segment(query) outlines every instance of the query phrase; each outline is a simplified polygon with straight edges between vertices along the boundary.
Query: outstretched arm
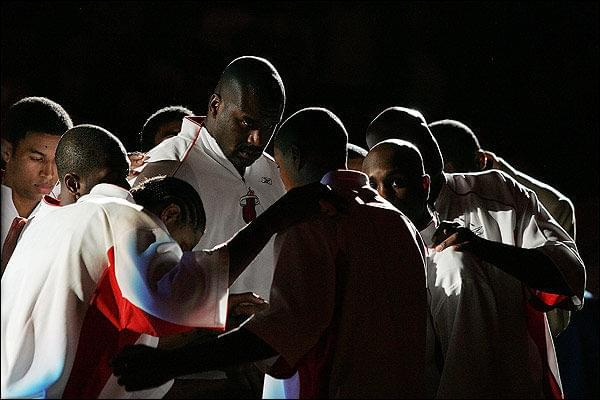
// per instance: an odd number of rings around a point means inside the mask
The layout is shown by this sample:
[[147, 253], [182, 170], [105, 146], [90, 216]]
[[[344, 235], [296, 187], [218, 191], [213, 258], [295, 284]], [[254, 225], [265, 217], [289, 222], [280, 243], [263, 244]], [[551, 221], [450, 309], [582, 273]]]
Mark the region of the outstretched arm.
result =
[[458, 251], [467, 251], [513, 276], [532, 288], [546, 292], [570, 296], [575, 295], [562, 275], [550, 258], [536, 249], [525, 249], [481, 238], [468, 229], [448, 222], [442, 222], [433, 238], [436, 251], [442, 251], [446, 248], [451, 246]]
[[156, 387], [178, 376], [194, 373], [224, 368], [238, 363], [257, 361], [275, 356], [277, 353], [262, 340], [247, 330], [240, 328], [201, 344], [193, 344], [170, 350], [164, 350], [156, 349], [142, 345], [128, 346], [112, 360], [111, 365], [114, 373], [118, 378], [118, 383], [128, 391], [132, 391]]
[[322, 206], [330, 205], [339, 210], [346, 207], [344, 200], [333, 192], [327, 186], [317, 182], [290, 190], [248, 225], [236, 233], [227, 243], [229, 251], [229, 285], [231, 285], [268, 242], [272, 236], [295, 224], [305, 221], [322, 212]]

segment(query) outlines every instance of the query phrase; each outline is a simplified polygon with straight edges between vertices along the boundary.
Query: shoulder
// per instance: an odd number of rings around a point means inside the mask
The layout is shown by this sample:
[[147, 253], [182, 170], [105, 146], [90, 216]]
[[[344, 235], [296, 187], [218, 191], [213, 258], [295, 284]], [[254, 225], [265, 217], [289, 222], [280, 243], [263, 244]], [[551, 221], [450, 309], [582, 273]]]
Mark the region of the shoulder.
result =
[[484, 201], [495, 201], [512, 205], [516, 202], [522, 200], [529, 199], [533, 192], [517, 182], [514, 178], [499, 170], [491, 170], [477, 173], [457, 174], [446, 174], [446, 187], [454, 196], [473, 199], [478, 198]]
[[269, 171], [273, 173], [279, 174], [278, 169], [278, 167], [273, 157], [268, 154], [263, 152], [263, 154], [259, 157], [255, 163], [256, 166], [262, 169], [268, 170]]

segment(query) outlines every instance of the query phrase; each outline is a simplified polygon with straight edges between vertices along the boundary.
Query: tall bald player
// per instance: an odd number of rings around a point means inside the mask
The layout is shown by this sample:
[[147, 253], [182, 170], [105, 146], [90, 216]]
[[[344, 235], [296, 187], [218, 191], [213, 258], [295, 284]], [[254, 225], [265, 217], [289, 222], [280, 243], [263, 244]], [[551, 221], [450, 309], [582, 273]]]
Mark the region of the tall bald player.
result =
[[[284, 194], [284, 190], [277, 167], [272, 158], [263, 152], [282, 117], [285, 103], [285, 90], [282, 80], [274, 66], [264, 58], [245, 56], [233, 60], [224, 70], [209, 100], [206, 115], [185, 117], [179, 134], [162, 142], [148, 153], [149, 163], [144, 166], [136, 182], [158, 175], [175, 176], [191, 184], [199, 193], [205, 208], [207, 220], [207, 230], [195, 249], [210, 248], [226, 240], [259, 215]], [[231, 293], [254, 292], [268, 301], [273, 275], [273, 245], [271, 241], [230, 288]], [[211, 397], [238, 397], [245, 396], [238, 391], [230, 391], [235, 385], [229, 381], [213, 382], [204, 382], [188, 391], [202, 392]], [[259, 397], [262, 384], [262, 375], [251, 367], [252, 374], [244, 372], [240, 378], [239, 371], [230, 371], [229, 377], [238, 376], [240, 382], [252, 381], [252, 396]], [[212, 377], [224, 378], [223, 374], [211, 373]], [[178, 397], [184, 396], [179, 392], [172, 395]], [[190, 382], [181, 382], [186, 385], [196, 385]], [[237, 386], [247, 387], [245, 382]]]

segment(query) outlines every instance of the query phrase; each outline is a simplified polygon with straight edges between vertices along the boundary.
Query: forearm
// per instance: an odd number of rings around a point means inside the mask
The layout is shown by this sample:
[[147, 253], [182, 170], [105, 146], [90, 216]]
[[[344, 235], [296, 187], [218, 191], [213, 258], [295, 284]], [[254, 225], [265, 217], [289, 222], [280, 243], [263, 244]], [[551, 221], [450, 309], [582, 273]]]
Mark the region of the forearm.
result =
[[480, 238], [476, 238], [466, 249], [482, 259], [518, 279], [531, 288], [551, 293], [573, 296], [572, 291], [562, 275], [550, 258], [541, 252], [535, 249], [526, 249], [495, 242]]
[[165, 355], [167, 364], [175, 376], [179, 376], [206, 371], [222, 369], [240, 363], [257, 361], [269, 358], [278, 354], [261, 339], [246, 329], [240, 328], [218, 338], [199, 344], [193, 344], [169, 351]]
[[272, 224], [269, 223], [270, 217], [267, 210], [253, 221], [239, 231], [228, 241], [227, 246], [229, 253], [229, 286], [231, 286], [236, 279], [256, 257], [276, 232]]

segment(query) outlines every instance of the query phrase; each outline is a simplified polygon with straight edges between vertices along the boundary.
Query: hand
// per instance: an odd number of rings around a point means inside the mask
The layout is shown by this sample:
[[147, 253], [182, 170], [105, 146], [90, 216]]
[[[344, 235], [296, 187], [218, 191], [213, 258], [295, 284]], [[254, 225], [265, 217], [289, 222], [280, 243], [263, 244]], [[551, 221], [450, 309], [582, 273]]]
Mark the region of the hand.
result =
[[302, 222], [315, 215], [322, 214], [334, 215], [338, 212], [342, 212], [346, 210], [348, 206], [348, 200], [337, 194], [329, 187], [318, 182], [294, 188], [289, 191], [275, 203], [270, 208], [273, 219], [273, 223], [276, 227], [276, 231], [279, 231], [298, 222]]
[[134, 177], [140, 174], [140, 172], [134, 170], [137, 168], [145, 164], [145, 163], [150, 157], [144, 153], [140, 152], [128, 152], [127, 155], [130, 161], [130, 168], [128, 178]]
[[453, 247], [454, 250], [459, 251], [468, 251], [470, 245], [471, 245], [479, 239], [472, 231], [455, 222], [443, 221], [437, 229], [432, 238], [434, 247], [437, 252], [440, 252], [449, 247]]
[[264, 299], [252, 292], [245, 292], [247, 293], [233, 294], [229, 294], [228, 305], [228, 316], [246, 316], [248, 317], [258, 312], [268, 309], [269, 305]]
[[157, 387], [167, 382], [177, 376], [176, 372], [170, 366], [174, 364], [169, 362], [169, 352], [166, 350], [161, 350], [142, 345], [135, 345], [133, 346], [126, 346], [111, 362], [111, 367], [115, 376], [118, 378], [118, 384], [125, 387], [126, 391], [133, 391]]

